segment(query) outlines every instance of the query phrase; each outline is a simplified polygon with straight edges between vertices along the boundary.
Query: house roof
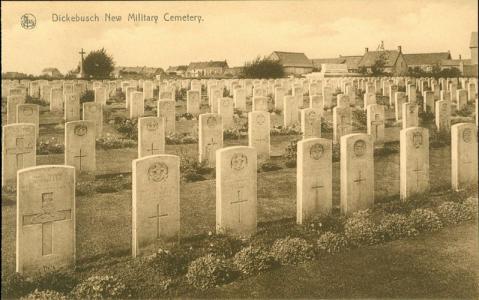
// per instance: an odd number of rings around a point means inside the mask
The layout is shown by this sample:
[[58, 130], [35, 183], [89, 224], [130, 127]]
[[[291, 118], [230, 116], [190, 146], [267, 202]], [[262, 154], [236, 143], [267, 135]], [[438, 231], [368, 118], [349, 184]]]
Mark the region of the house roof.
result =
[[337, 58], [325, 58], [315, 59], [311, 59], [313, 66], [313, 67], [320, 68], [322, 64], [341, 64], [345, 62], [345, 59], [341, 57]]
[[275, 54], [278, 58], [280, 63], [285, 67], [312, 67], [313, 63], [307, 57], [304, 53], [290, 52], [275, 51], [270, 55], [270, 59]]
[[472, 59], [449, 59], [445, 60], [442, 60], [441, 62], [441, 66], [447, 66], [451, 67], [460, 66], [461, 62], [462, 63], [465, 65], [470, 65], [472, 61], [470, 60]]
[[188, 67], [189, 66], [183, 65], [179, 65], [181, 66], [171, 66], [165, 71], [167, 72], [171, 72], [186, 71]]
[[189, 64], [187, 69], [189, 70], [194, 69], [202, 69], [215, 67], [220, 68], [228, 68], [228, 64], [227, 64], [226, 60], [222, 61], [216, 61], [196, 62], [192, 62]]
[[451, 59], [451, 56], [449, 52], [440, 52], [436, 53], [423, 53], [407, 54], [403, 54], [406, 62], [408, 66], [415, 65], [431, 65], [440, 64], [442, 60], [446, 60]]
[[348, 69], [357, 69], [362, 58], [362, 56], [340, 56], [340, 57], [345, 59], [344, 63], [347, 65]]
[[156, 74], [161, 73], [163, 72], [162, 68], [150, 67], [145, 67], [147, 66], [141, 67], [142, 66], [131, 67], [119, 66], [114, 68], [114, 72], [117, 73], [121, 72], [128, 73], [148, 74]]
[[471, 33], [470, 48], [477, 48], [478, 46], [478, 32], [473, 32]]
[[385, 50], [383, 51], [369, 51], [365, 53], [361, 59], [358, 64], [359, 67], [372, 67], [376, 61], [377, 60], [383, 55], [385, 60], [385, 67], [393, 67], [395, 64], [400, 54], [400, 52], [396, 50]]

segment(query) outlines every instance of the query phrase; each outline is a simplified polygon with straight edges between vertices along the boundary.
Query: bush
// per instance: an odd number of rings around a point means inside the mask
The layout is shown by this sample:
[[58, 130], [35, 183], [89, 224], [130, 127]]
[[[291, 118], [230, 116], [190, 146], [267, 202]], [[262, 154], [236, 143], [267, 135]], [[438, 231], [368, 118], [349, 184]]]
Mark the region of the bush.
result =
[[51, 271], [45, 272], [34, 278], [34, 282], [36, 286], [39, 290], [50, 290], [62, 293], [67, 294], [76, 286], [78, 282], [71, 272], [60, 270], [53, 270]]
[[2, 273], [2, 281], [1, 292], [2, 298], [18, 298], [22, 296], [30, 293], [34, 291], [35, 285], [31, 279], [24, 276], [18, 273], [15, 273], [5, 276]]
[[92, 90], [87, 90], [81, 94], [80, 99], [80, 104], [87, 102], [93, 102], [94, 100], [94, 91]]
[[82, 299], [92, 299], [115, 298], [123, 298], [127, 296], [125, 284], [115, 277], [114, 276], [106, 275], [102, 276], [96, 275], [90, 277], [79, 284], [75, 287], [72, 293], [75, 297]]
[[277, 239], [273, 244], [271, 248], [271, 254], [277, 261], [283, 265], [294, 265], [313, 259], [315, 255], [314, 252], [314, 247], [310, 244], [304, 239], [300, 238], [295, 238], [288, 237], [281, 239]]
[[324, 119], [321, 123], [321, 132], [324, 133], [332, 133], [333, 131], [333, 126], [332, 122], [329, 122], [325, 120]]
[[260, 171], [266, 172], [279, 170], [283, 168], [281, 166], [277, 164], [272, 162], [267, 161], [262, 163], [261, 163], [258, 169]]
[[169, 133], [165, 138], [165, 143], [169, 145], [188, 144], [194, 144], [198, 142], [198, 138], [197, 138], [193, 136], [192, 137], [190, 133]]
[[41, 140], [38, 142], [36, 151], [37, 155], [38, 155], [59, 154], [64, 153], [64, 145], [58, 142], [56, 138], [52, 137], [51, 139]]
[[399, 214], [385, 214], [383, 217], [379, 226], [379, 231], [381, 235], [383, 240], [389, 241], [412, 236], [417, 236], [418, 232], [415, 228], [409, 221], [409, 220], [406, 216]]
[[474, 113], [474, 105], [470, 104], [468, 104], [461, 109], [456, 111], [456, 115], [464, 117], [468, 117], [473, 115]]
[[297, 144], [299, 140], [295, 140], [297, 139], [290, 141], [289, 145], [286, 147], [284, 152], [283, 157], [288, 161], [292, 161], [296, 162], [297, 158]]
[[124, 117], [118, 116], [114, 118], [114, 126], [116, 130], [126, 138], [129, 139], [137, 140], [138, 138], [138, 129], [137, 124], [138, 120], [136, 119], [128, 119]]
[[159, 274], [164, 275], [171, 276], [175, 276], [186, 272], [187, 267], [188, 263], [188, 255], [181, 255], [184, 253], [177, 253], [166, 250], [160, 249], [154, 256], [151, 261], [152, 266], [157, 270]]
[[409, 215], [409, 221], [416, 230], [420, 232], [434, 232], [440, 230], [443, 226], [441, 221], [435, 212], [430, 209], [425, 209], [419, 208], [412, 211]]
[[213, 235], [204, 241], [207, 243], [207, 252], [217, 257], [226, 258], [232, 257], [236, 253], [240, 250], [242, 245], [240, 240], [229, 236], [223, 235]]
[[284, 75], [284, 71], [283, 67], [279, 61], [271, 60], [267, 58], [263, 58], [257, 57], [256, 59], [250, 62], [246, 62], [242, 70], [241, 77], [246, 78], [282, 78]]
[[356, 110], [352, 110], [352, 120], [353, 126], [360, 130], [364, 130], [367, 129], [367, 115], [365, 110], [359, 109], [354, 109]]
[[25, 99], [25, 103], [28, 104], [36, 104], [42, 106], [49, 106], [49, 102], [43, 100], [39, 98], [35, 98], [30, 96], [31, 95], [27, 95]]
[[348, 248], [348, 244], [346, 238], [341, 234], [330, 232], [329, 231], [323, 234], [322, 234], [318, 240], [317, 245], [319, 250], [332, 254], [338, 253]]
[[299, 135], [301, 134], [301, 130], [300, 125], [301, 124], [297, 123], [295, 125], [283, 127], [284, 126], [273, 126], [270, 130], [270, 135], [273, 136], [295, 135]]
[[56, 291], [50, 290], [41, 290], [35, 289], [35, 291], [31, 293], [26, 296], [21, 298], [21, 300], [63, 300], [68, 298], [63, 294]]
[[288, 168], [295, 168], [296, 166], [296, 160], [288, 160], [285, 162], [285, 166]]
[[433, 113], [429, 111], [427, 112], [422, 111], [424, 110], [420, 110], [418, 114], [419, 120], [420, 120], [420, 124], [429, 124], [433, 122], [435, 117]]
[[345, 224], [345, 234], [350, 244], [355, 246], [366, 245], [370, 245], [378, 243], [380, 240], [378, 237], [378, 231], [376, 225], [372, 221], [368, 210], [365, 210], [356, 212], [349, 218], [347, 220]]
[[466, 210], [465, 206], [459, 203], [450, 201], [447, 201], [443, 203], [437, 208], [437, 212], [439, 216], [444, 224], [456, 224], [470, 219], [470, 213]]
[[471, 197], [467, 199], [462, 203], [464, 214], [467, 218], [467, 220], [473, 219], [477, 219], [478, 217], [478, 198], [475, 198]]
[[129, 148], [136, 147], [138, 143], [134, 140], [115, 137], [116, 136], [107, 135], [107, 136], [96, 139], [96, 146], [101, 149], [107, 150], [112, 149]]
[[205, 161], [199, 162], [199, 160], [191, 157], [185, 156], [180, 156], [180, 173], [183, 179], [187, 182], [193, 182], [202, 180], [206, 180], [205, 179], [204, 175], [208, 174], [213, 170], [207, 166]]
[[209, 254], [195, 260], [189, 265], [187, 275], [186, 273], [186, 278], [189, 284], [195, 287], [200, 289], [204, 289], [225, 283], [231, 280], [232, 276], [232, 272], [230, 267], [226, 263], [224, 260], [216, 257], [211, 254]]
[[233, 261], [236, 268], [244, 274], [255, 274], [265, 270], [271, 269], [275, 263], [274, 258], [270, 254], [264, 247], [258, 246], [248, 246], [240, 251], [234, 256]]

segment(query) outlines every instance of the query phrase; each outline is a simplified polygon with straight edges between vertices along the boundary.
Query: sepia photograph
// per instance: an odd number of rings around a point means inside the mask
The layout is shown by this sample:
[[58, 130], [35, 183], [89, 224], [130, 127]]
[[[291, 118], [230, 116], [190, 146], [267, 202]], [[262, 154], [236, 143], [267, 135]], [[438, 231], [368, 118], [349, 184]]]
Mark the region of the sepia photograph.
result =
[[144, 1], [1, 1], [1, 98], [2, 146], [1, 298], [33, 300], [148, 299], [479, 299], [478, 154], [478, 2], [474, 0], [398, 0]]

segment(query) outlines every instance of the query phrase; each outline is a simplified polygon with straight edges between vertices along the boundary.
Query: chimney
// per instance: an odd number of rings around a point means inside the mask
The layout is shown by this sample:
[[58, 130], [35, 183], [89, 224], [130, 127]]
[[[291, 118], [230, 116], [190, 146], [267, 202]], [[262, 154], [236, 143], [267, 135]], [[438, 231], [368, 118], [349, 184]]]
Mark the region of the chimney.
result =
[[398, 50], [401, 54], [402, 50], [402, 46], [400, 44], [398, 47]]
[[368, 53], [368, 48], [366, 46], [365, 50], [365, 53]]

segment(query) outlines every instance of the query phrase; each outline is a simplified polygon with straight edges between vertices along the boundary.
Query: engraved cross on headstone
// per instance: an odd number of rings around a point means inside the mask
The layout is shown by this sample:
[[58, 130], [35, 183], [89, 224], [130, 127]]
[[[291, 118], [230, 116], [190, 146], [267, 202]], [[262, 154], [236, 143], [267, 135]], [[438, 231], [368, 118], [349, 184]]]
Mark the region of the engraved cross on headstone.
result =
[[353, 180], [354, 183], [357, 183], [359, 187], [358, 200], [361, 200], [361, 188], [362, 182], [366, 181], [366, 179], [361, 176], [361, 171], [359, 171], [359, 175], [357, 179]]
[[59, 221], [71, 219], [71, 209], [63, 210], [55, 210], [53, 192], [47, 193], [42, 193], [42, 212], [38, 214], [24, 215], [22, 216], [23, 220], [23, 226], [42, 224], [42, 255], [48, 255], [53, 253], [53, 223]]
[[371, 125], [375, 127], [375, 133], [374, 138], [377, 138], [378, 136], [378, 127], [384, 124], [384, 121], [381, 119], [379, 114], [375, 114], [375, 118], [372, 122], [371, 120]]
[[160, 149], [158, 148], [154, 148], [154, 144], [152, 141], [151, 146], [151, 148], [150, 148], [145, 151], [152, 153], [149, 155], [153, 155], [155, 151], [160, 151]]
[[18, 137], [20, 138], [16, 138], [15, 147], [10, 148], [6, 148], [7, 154], [11, 154], [15, 155], [16, 159], [16, 163], [17, 169], [22, 169], [23, 167], [23, 155], [29, 153], [33, 150], [33, 146], [29, 142], [26, 146], [25, 143], [25, 138], [23, 137]]
[[416, 175], [416, 188], [420, 187], [419, 186], [419, 172], [423, 172], [423, 170], [421, 169], [419, 169], [419, 164], [417, 159], [416, 161], [416, 166], [414, 170], [413, 168], [413, 171]]
[[237, 193], [237, 197], [235, 201], [230, 202], [231, 205], [236, 204], [238, 204], [238, 222], [241, 223], [241, 203], [244, 203], [249, 201], [246, 199], [241, 199], [241, 190], [238, 190]]
[[315, 208], [317, 208], [319, 199], [319, 189], [324, 188], [324, 185], [321, 183], [316, 183], [318, 184], [314, 184], [311, 188], [315, 191]]
[[82, 159], [83, 157], [87, 157], [87, 155], [82, 155], [82, 150], [80, 147], [80, 150], [79, 155], [75, 156], [74, 157], [74, 158], [78, 158], [79, 160], [79, 169], [81, 172], [82, 168]]
[[212, 137], [211, 140], [207, 145], [206, 143], [205, 152], [207, 160], [210, 160], [210, 156], [212, 151], [212, 148], [218, 145], [218, 144]]
[[156, 207], [156, 214], [152, 216], [148, 217], [148, 218], [152, 219], [156, 219], [157, 226], [156, 227], [157, 239], [161, 238], [160, 237], [161, 231], [161, 219], [162, 217], [166, 217], [169, 215], [166, 213], [162, 213], [160, 208], [160, 204], [157, 204]]

